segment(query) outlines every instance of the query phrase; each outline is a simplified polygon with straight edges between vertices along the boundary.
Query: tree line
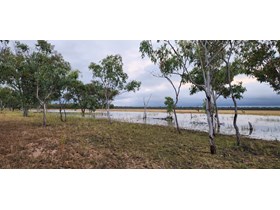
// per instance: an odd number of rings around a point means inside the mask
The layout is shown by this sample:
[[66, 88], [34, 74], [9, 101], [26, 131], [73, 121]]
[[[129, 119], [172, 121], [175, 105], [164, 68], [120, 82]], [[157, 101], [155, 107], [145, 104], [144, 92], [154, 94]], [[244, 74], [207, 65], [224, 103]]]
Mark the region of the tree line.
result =
[[86, 108], [93, 111], [97, 108], [102, 108], [106, 107], [109, 120], [110, 120], [110, 115], [109, 111], [111, 103], [116, 96], [125, 92], [134, 91], [134, 92], [140, 88], [141, 83], [135, 80], [128, 82], [128, 76], [123, 70], [123, 63], [120, 55], [109, 55], [98, 63], [93, 62], [89, 64], [89, 69], [93, 75], [93, 79], [91, 83], [85, 84], [78, 79], [80, 74], [79, 70], [72, 69], [70, 63], [65, 60], [62, 55], [55, 50], [53, 45], [43, 40], [38, 40], [33, 50], [27, 45], [18, 41], [12, 42], [3, 39], [0, 43], [0, 68], [1, 72], [0, 77], [0, 84], [4, 85], [0, 89], [0, 104], [2, 108], [6, 107], [11, 108], [21, 108], [23, 112], [23, 116], [27, 118], [29, 109], [36, 107], [43, 109], [43, 126], [46, 126], [47, 118], [47, 105], [52, 101], [58, 101], [60, 108], [60, 117], [62, 121], [66, 121], [66, 114], [63, 118], [62, 111], [63, 107], [69, 103], [77, 104], [84, 116]]
[[[183, 40], [174, 41], [170, 40], [155, 41], [145, 40], [140, 43], [139, 50], [143, 58], [148, 57], [159, 69], [159, 73], [154, 76], [166, 79], [174, 91], [174, 97], [167, 96], [165, 101], [170, 118], [173, 111], [177, 130], [180, 132], [176, 111], [182, 84], [191, 83], [190, 94], [195, 94], [199, 92], [204, 92], [205, 98], [205, 106], [207, 118], [210, 150], [212, 154], [216, 154], [215, 135], [219, 132], [220, 124], [217, 102], [218, 97], [231, 98], [234, 105], [234, 116], [233, 123], [236, 133], [237, 145], [240, 145], [240, 135], [237, 123], [238, 100], [242, 98], [242, 94], [247, 90], [241, 83], [234, 83], [234, 77], [241, 74], [255, 77], [258, 81], [268, 83], [280, 95], [280, 59], [279, 55], [280, 49], [280, 41], [270, 40], [263, 41], [209, 40], [195, 40], [191, 41]], [[65, 60], [62, 55], [55, 50], [53, 45], [43, 40], [38, 40], [33, 50], [27, 45], [18, 41], [12, 42], [1, 40], [0, 45], [0, 85], [0, 105], [1, 109], [8, 107], [12, 109], [19, 108], [23, 111], [23, 116], [27, 116], [30, 108], [39, 107], [43, 109], [43, 126], [46, 126], [47, 106], [51, 101], [57, 101], [60, 108], [60, 117], [62, 121], [66, 121], [66, 115], [62, 116], [62, 111], [68, 103], [77, 104], [84, 116], [86, 108], [93, 111], [97, 108], [106, 108], [109, 121], [111, 122], [109, 110], [113, 100], [118, 95], [126, 92], [139, 90], [141, 82], [135, 80], [128, 82], [128, 76], [123, 70], [123, 64], [121, 55], [109, 55], [97, 63], [91, 62], [88, 67], [92, 73], [93, 79], [91, 83], [85, 84], [79, 80], [79, 70], [72, 69], [70, 63]], [[143, 101], [146, 108], [150, 99]]]

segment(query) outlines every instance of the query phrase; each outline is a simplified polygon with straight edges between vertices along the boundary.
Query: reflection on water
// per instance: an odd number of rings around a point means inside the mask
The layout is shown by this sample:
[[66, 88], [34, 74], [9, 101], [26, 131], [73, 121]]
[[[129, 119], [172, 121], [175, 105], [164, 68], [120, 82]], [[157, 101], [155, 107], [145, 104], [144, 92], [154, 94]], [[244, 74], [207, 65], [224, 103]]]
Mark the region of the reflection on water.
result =
[[[237, 124], [239, 127], [241, 135], [245, 135], [251, 138], [263, 139], [270, 140], [280, 140], [280, 116], [271, 116], [249, 115], [239, 115], [238, 117]], [[116, 120], [135, 123], [143, 123], [160, 125], [171, 126], [175, 126], [174, 122], [163, 120], [167, 116], [166, 113], [154, 112], [147, 112], [147, 119], [143, 120], [143, 113], [139, 112], [111, 112], [111, 117]], [[208, 132], [207, 118], [205, 114], [186, 114], [177, 114], [179, 124], [181, 128], [203, 131]], [[220, 132], [223, 134], [228, 134], [235, 135], [235, 130], [233, 126], [233, 115], [225, 114], [220, 114], [220, 121], [221, 125]], [[97, 112], [96, 114], [96, 118], [104, 118], [107, 116]], [[251, 128], [249, 122], [250, 122], [252, 126]]]

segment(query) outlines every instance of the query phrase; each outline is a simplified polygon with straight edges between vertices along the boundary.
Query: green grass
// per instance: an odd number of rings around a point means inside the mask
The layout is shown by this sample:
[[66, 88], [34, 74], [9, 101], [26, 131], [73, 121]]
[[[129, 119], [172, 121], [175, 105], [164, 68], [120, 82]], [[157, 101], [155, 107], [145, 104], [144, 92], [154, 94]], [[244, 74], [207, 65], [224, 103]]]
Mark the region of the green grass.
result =
[[[32, 114], [27, 118], [21, 117], [19, 113], [12, 113], [8, 113], [0, 114], [0, 130], [6, 129], [7, 132], [0, 134], [0, 138], [7, 140], [1, 142], [1, 148], [4, 152], [0, 157], [0, 167], [5, 168], [280, 168], [280, 143], [275, 141], [267, 141], [242, 138], [242, 145], [237, 148], [234, 136], [216, 135], [217, 155], [211, 155], [209, 151], [208, 133], [184, 130], [182, 134], [178, 134], [174, 128], [154, 125], [136, 124], [120, 122], [115, 121], [110, 125], [107, 120], [75, 117], [68, 117], [66, 124], [61, 122], [58, 116], [53, 114], [48, 114], [48, 127], [42, 128], [41, 124], [42, 118], [41, 114]], [[42, 154], [36, 158], [32, 155], [37, 148], [41, 148]], [[30, 143], [35, 144], [30, 149]], [[12, 150], [13, 145], [16, 149]]]

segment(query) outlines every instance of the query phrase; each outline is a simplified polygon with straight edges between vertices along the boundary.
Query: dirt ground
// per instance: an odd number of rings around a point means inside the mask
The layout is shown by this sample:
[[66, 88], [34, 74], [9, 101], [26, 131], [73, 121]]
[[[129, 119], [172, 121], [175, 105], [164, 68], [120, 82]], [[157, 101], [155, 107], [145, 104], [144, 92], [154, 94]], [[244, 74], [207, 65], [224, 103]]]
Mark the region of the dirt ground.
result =
[[[19, 116], [12, 116], [1, 114], [0, 117], [0, 168], [55, 168], [114, 168], [118, 167], [123, 168], [135, 168], [135, 162], [129, 160], [129, 157], [124, 155], [120, 157], [115, 156], [112, 151], [106, 148], [98, 148], [98, 149], [87, 141], [86, 136], [90, 136], [90, 128], [85, 126], [85, 130], [80, 127], [82, 126], [75, 125], [70, 122], [66, 125], [57, 122], [49, 117], [49, 125], [45, 128], [42, 127], [38, 117], [34, 119], [30, 117], [26, 118]], [[141, 163], [137, 163], [137, 167], [141, 168], [145, 167]], [[127, 164], [121, 166], [120, 161]], [[77, 134], [77, 129], [80, 132]]]

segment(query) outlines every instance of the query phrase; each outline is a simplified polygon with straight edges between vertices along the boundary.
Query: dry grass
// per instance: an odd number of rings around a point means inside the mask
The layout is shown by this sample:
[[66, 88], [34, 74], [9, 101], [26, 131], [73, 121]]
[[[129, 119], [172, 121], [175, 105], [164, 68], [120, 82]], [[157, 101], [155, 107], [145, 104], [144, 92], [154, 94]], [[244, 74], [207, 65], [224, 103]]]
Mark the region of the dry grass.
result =
[[216, 141], [218, 150], [217, 155], [211, 155], [209, 151], [208, 138], [206, 133], [190, 131], [183, 131], [181, 135], [177, 133], [175, 129], [170, 127], [157, 126], [116, 122], [109, 124], [106, 120], [84, 119], [76, 117], [69, 118], [66, 123], [60, 122], [57, 115], [48, 115], [48, 125], [45, 129], [41, 125], [41, 114], [34, 114], [30, 117], [26, 118], [21, 117], [19, 113], [2, 113], [0, 116], [0, 168], [280, 168], [280, 142], [270, 142], [243, 138], [243, 145], [240, 147], [236, 147], [234, 137], [220, 135], [216, 137]]

